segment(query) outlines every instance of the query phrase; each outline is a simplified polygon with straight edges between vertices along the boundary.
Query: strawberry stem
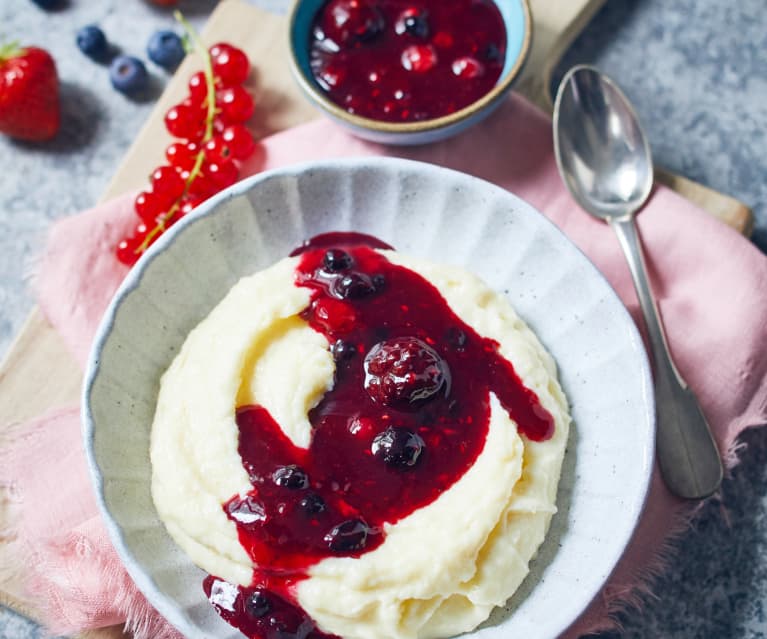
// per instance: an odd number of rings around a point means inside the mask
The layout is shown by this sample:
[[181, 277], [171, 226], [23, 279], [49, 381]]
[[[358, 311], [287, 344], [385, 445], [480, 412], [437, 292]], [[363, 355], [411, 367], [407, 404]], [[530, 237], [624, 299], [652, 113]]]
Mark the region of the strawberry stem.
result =
[[7, 60], [12, 59], [19, 56], [23, 53], [23, 49], [20, 47], [20, 43], [17, 41], [14, 41], [1, 45], [0, 46], [0, 62], [3, 62]]

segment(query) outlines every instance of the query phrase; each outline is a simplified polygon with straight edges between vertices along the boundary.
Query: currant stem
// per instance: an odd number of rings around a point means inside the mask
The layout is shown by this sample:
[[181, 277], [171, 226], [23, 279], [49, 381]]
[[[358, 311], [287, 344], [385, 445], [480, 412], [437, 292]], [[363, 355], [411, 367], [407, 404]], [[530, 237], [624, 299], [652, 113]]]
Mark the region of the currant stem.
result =
[[[205, 131], [201, 143], [201, 147], [213, 137], [213, 122], [216, 114], [215, 93], [215, 82], [211, 56], [194, 28], [177, 9], [174, 13], [175, 19], [184, 27], [187, 36], [193, 45], [191, 51], [199, 54], [203, 60], [203, 69], [206, 80], [207, 96], [206, 101], [207, 107]], [[163, 232], [166, 228], [165, 224], [170, 220], [179, 208], [179, 202], [188, 194], [190, 186], [200, 173], [205, 157], [205, 152], [203, 147], [197, 154], [194, 165], [187, 178], [183, 193], [170, 208], [167, 212], [159, 217], [159, 222], [148, 232], [143, 241], [135, 251], [136, 255], [145, 252], [155, 236]]]

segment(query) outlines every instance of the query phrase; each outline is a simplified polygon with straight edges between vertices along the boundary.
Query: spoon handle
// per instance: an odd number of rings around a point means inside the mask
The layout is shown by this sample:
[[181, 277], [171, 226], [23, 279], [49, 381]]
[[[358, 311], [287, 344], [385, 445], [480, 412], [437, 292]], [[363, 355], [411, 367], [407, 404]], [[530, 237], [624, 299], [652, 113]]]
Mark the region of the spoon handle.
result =
[[629, 265], [635, 288], [643, 313], [651, 349], [654, 368], [657, 427], [657, 453], [661, 471], [667, 485], [671, 492], [680, 497], [692, 499], [707, 497], [720, 487], [723, 472], [720, 455], [698, 401], [679, 373], [671, 357], [654, 298], [649, 283], [640, 240], [633, 215], [611, 221]]

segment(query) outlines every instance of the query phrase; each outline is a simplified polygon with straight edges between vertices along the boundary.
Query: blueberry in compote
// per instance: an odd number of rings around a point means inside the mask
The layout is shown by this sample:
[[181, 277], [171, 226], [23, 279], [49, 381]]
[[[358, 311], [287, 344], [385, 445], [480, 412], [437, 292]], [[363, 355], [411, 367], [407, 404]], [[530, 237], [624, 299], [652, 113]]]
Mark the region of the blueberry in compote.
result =
[[384, 17], [375, 3], [368, 0], [332, 0], [324, 11], [322, 23], [322, 31], [325, 37], [330, 39], [340, 45], [348, 45], [371, 41], [383, 31], [385, 24]]
[[425, 40], [430, 36], [430, 29], [427, 14], [424, 10], [413, 7], [405, 10], [400, 15], [395, 25], [395, 30], [398, 35], [407, 34], [417, 38]]
[[371, 295], [376, 292], [376, 287], [371, 277], [363, 273], [352, 272], [345, 275], [341, 278], [333, 282], [332, 288], [337, 297], [341, 299], [359, 299]]
[[299, 505], [302, 510], [308, 514], [313, 515], [321, 513], [325, 511], [327, 506], [325, 502], [321, 496], [315, 493], [308, 493], [299, 503]]
[[290, 465], [281, 467], [274, 471], [272, 478], [275, 484], [279, 486], [295, 490], [306, 489], [309, 485], [309, 480], [307, 475], [301, 468], [296, 465]]
[[484, 49], [484, 58], [488, 61], [495, 62], [499, 62], [502, 58], [502, 54], [497, 44], [490, 42]]
[[345, 521], [335, 526], [325, 535], [324, 539], [327, 543], [329, 548], [336, 552], [345, 552], [361, 550], [365, 547], [369, 530], [367, 524], [362, 520], [358, 518], [354, 518]]
[[353, 263], [351, 256], [345, 251], [338, 249], [330, 249], [325, 252], [323, 259], [323, 269], [331, 273], [337, 273], [345, 270], [351, 267]]
[[404, 469], [415, 466], [425, 446], [423, 439], [417, 434], [406, 428], [390, 426], [374, 438], [371, 448], [373, 455], [391, 466]]
[[466, 346], [468, 338], [465, 332], [456, 327], [450, 327], [446, 333], [446, 339], [447, 343], [457, 350], [463, 350]]
[[364, 362], [365, 378], [364, 385], [370, 397], [378, 404], [403, 408], [431, 398], [442, 390], [446, 395], [449, 391], [451, 377], [447, 363], [432, 347], [416, 337], [398, 337], [379, 342], [373, 346], [366, 356]]
[[264, 616], [271, 611], [272, 606], [266, 594], [261, 590], [256, 590], [248, 596], [245, 601], [245, 609], [248, 614], [255, 618], [259, 618]]
[[352, 343], [339, 339], [331, 346], [331, 352], [336, 362], [348, 361], [354, 357], [357, 352], [356, 347]]

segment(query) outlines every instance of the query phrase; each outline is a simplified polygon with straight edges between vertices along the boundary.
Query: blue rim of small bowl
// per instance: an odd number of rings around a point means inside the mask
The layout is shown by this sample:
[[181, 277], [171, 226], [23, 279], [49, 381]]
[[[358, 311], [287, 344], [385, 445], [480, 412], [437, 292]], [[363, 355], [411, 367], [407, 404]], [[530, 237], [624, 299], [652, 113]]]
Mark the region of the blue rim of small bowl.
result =
[[589, 595], [578, 614], [571, 622], [571, 627], [594, 600], [612, 575], [636, 531], [647, 503], [653, 474], [656, 436], [655, 401], [650, 365], [639, 331], [625, 306], [606, 278], [582, 250], [569, 239], [562, 230], [530, 204], [515, 194], [486, 180], [434, 164], [398, 158], [365, 157], [310, 161], [279, 168], [254, 175], [235, 184], [207, 200], [160, 237], [141, 257], [128, 273], [114, 294], [98, 326], [87, 362], [81, 394], [81, 421], [86, 460], [98, 507], [110, 539], [126, 570], [137, 587], [164, 618], [180, 631], [188, 626], [189, 622], [174, 602], [169, 602], [128, 546], [123, 531], [108, 507], [104, 493], [104, 476], [97, 460], [94, 445], [96, 422], [90, 406], [90, 395], [100, 370], [99, 356], [112, 332], [117, 313], [128, 295], [140, 285], [148, 265], [162, 252], [171, 245], [184, 230], [201, 218], [214, 213], [221, 203], [242, 196], [258, 184], [276, 176], [295, 175], [311, 169], [347, 167], [372, 168], [393, 164], [418, 167], [441, 173], [461, 174], [465, 179], [484, 183], [521, 203], [522, 208], [539, 215], [543, 223], [551, 229], [559, 242], [565, 242], [588, 263], [594, 276], [604, 284], [607, 295], [613, 299], [628, 328], [630, 342], [637, 345], [642, 364], [641, 386], [648, 411], [646, 417], [647, 448], [642, 460], [644, 480], [640, 492], [632, 497], [630, 511], [630, 523], [618, 551], [610, 560], [612, 569]]
[[307, 76], [298, 58], [294, 35], [300, 7], [305, 0], [294, 0], [289, 19], [290, 61], [293, 73], [303, 91], [318, 105], [330, 115], [357, 128], [388, 134], [425, 133], [449, 127], [468, 120], [495, 105], [498, 100], [509, 91], [521, 73], [528, 59], [531, 48], [533, 33], [532, 15], [529, 0], [513, 0], [519, 2], [524, 18], [524, 31], [520, 49], [512, 65], [489, 92], [467, 106], [449, 115], [413, 122], [390, 122], [364, 117], [350, 113], [329, 99], [312, 78]]

